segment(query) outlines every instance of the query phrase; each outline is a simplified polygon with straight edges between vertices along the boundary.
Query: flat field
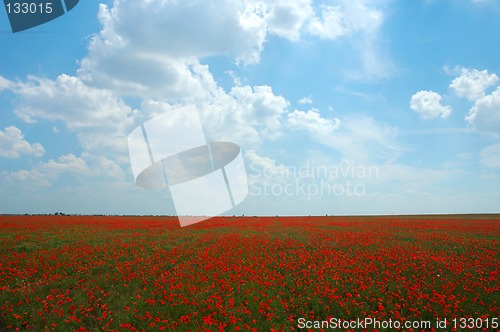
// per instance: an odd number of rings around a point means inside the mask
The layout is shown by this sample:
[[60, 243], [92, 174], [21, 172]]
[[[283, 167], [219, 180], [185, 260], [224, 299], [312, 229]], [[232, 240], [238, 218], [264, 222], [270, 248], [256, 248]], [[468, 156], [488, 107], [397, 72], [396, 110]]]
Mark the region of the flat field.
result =
[[[215, 218], [181, 229], [175, 217], [64, 216], [0, 216], [0, 330], [65, 331], [153, 331], [163, 330], [196, 331], [240, 330], [244, 331], [295, 330], [374, 330], [424, 330], [447, 331], [469, 327], [486, 331], [497, 330], [500, 317], [500, 215], [340, 217], [227, 217]], [[368, 318], [381, 325], [360, 325]]]

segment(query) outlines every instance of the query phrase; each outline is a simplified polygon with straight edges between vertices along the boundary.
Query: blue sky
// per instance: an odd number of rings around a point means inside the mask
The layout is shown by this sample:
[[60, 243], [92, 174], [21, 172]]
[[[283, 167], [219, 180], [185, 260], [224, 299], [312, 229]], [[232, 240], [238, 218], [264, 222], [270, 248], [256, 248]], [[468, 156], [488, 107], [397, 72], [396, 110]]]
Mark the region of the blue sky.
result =
[[175, 210], [168, 190], [145, 190], [134, 185], [126, 140], [132, 130], [148, 119], [185, 105], [195, 104], [209, 140], [234, 142], [241, 146], [249, 180], [249, 194], [245, 201], [226, 214], [273, 215], [444, 213], [500, 213], [500, 2], [495, 0], [349, 1], [270, 1], [248, 0], [191, 1], [129, 0], [103, 1], [84, 0], [70, 12], [49, 23], [16, 34], [11, 32], [6, 12], [0, 9], [0, 213], [173, 214]]

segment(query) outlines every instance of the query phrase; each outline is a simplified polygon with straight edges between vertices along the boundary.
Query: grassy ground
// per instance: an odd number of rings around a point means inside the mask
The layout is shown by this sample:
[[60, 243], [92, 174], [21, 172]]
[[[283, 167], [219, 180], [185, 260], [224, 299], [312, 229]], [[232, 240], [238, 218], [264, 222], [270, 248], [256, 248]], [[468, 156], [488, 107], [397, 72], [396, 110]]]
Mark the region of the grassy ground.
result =
[[216, 218], [182, 229], [173, 217], [0, 216], [0, 330], [69, 331], [190, 330], [298, 330], [301, 317], [309, 322], [337, 319], [354, 320], [369, 317], [383, 321], [432, 321], [446, 318], [450, 325], [453, 318], [473, 317], [490, 326], [500, 313], [499, 293], [500, 275], [500, 215], [462, 216], [305, 217], [271, 218], [254, 217]]

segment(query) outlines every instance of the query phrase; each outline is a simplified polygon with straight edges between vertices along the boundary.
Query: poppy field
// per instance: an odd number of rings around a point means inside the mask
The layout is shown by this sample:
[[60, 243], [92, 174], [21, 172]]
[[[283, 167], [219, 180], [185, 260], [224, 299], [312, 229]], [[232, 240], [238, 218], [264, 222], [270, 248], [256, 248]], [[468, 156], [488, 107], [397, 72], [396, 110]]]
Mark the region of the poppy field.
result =
[[[164, 330], [193, 331], [335, 331], [386, 331], [399, 329], [407, 331], [500, 330], [500, 215], [462, 216], [296, 217], [218, 217], [181, 229], [175, 217], [61, 216], [0, 216], [0, 331], [160, 331]], [[378, 320], [379, 325], [367, 325]]]

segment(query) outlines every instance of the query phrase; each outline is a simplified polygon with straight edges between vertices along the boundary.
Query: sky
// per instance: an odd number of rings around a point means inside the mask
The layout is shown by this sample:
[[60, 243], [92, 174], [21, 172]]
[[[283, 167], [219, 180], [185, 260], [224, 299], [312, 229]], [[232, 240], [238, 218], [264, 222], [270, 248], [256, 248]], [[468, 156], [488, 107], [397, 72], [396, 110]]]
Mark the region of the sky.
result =
[[18, 33], [12, 33], [5, 9], [0, 7], [0, 213], [156, 214], [169, 215], [176, 213], [169, 188], [145, 189], [136, 185], [129, 156], [128, 137], [132, 131], [146, 121], [186, 105], [196, 106], [207, 140], [217, 142], [231, 142], [240, 145], [248, 179], [248, 196], [226, 215], [342, 215], [464, 213], [500, 213], [500, 2], [496, 0], [341, 0], [321, 1], [299, 0], [185, 0], [123, 0], [105, 1], [83, 0], [69, 13], [47, 23]]

